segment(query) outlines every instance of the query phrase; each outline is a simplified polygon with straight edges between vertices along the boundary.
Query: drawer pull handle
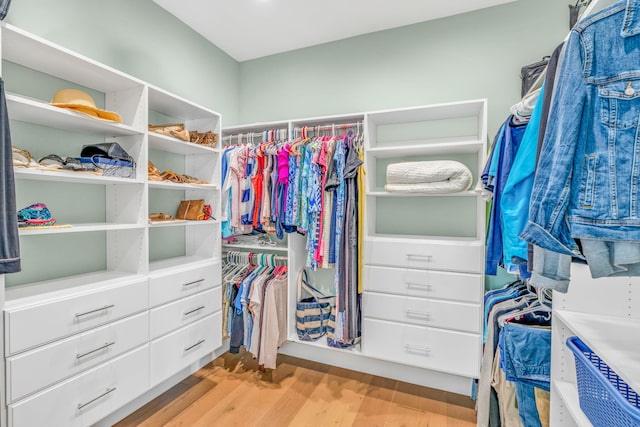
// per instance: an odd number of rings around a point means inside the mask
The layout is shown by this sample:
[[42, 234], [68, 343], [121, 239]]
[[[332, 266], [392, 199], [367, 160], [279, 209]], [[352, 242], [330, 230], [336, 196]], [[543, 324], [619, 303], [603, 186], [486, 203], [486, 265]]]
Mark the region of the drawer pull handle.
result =
[[206, 306], [201, 306], [194, 309], [188, 311], [184, 313], [184, 316], [187, 316], [194, 313], [204, 309], [205, 307]]
[[78, 318], [91, 314], [107, 310], [114, 307], [116, 305], [112, 304], [111, 305], [107, 305], [103, 307], [92, 310], [85, 312], [81, 313], [77, 313], [76, 312], [75, 317]]
[[408, 288], [416, 287], [419, 288], [423, 288], [428, 291], [431, 291], [432, 289], [432, 285], [430, 284], [426, 284], [414, 282], [405, 282]]
[[106, 349], [115, 344], [115, 341], [111, 341], [113, 342], [108, 342], [106, 343], [102, 346], [93, 350], [91, 350], [81, 354], [77, 354], [75, 358], [80, 359], [84, 357], [92, 354], [102, 350]]
[[186, 287], [198, 284], [204, 281], [205, 279], [203, 278], [198, 280], [186, 283], [185, 283], [181, 286]]
[[100, 399], [105, 397], [116, 390], [116, 386], [112, 388], [108, 388], [105, 392], [89, 401], [83, 404], [78, 404], [77, 406], [78, 410], [80, 410], [89, 405], [95, 402]]
[[407, 254], [406, 256], [408, 260], [420, 260], [426, 262], [432, 262], [432, 255], [412, 254]]
[[414, 345], [407, 344], [405, 347], [408, 352], [415, 352], [428, 354], [430, 353], [430, 349], [427, 347], [414, 346]]
[[409, 310], [408, 311], [407, 309], [406, 314], [408, 317], [418, 317], [423, 318], [428, 321], [429, 320], [431, 320], [431, 314], [429, 313], [420, 312]]
[[184, 349], [185, 353], [186, 352], [204, 343], [205, 341], [203, 338], [196, 343]]

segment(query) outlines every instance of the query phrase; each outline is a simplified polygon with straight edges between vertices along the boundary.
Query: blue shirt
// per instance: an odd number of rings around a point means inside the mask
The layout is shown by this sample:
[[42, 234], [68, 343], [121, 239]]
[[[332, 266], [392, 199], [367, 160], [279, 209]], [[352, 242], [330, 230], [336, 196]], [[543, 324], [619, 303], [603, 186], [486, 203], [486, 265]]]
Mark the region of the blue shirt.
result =
[[492, 161], [491, 169], [495, 169], [494, 190], [494, 194], [489, 223], [489, 229], [487, 237], [487, 251], [485, 267], [485, 273], [489, 275], [496, 275], [498, 266], [503, 258], [503, 250], [502, 231], [500, 223], [501, 213], [501, 196], [518, 150], [526, 129], [526, 125], [512, 125], [512, 116], [509, 116], [503, 127], [503, 131], [500, 137], [499, 146], [501, 149], [495, 155], [496, 159]]

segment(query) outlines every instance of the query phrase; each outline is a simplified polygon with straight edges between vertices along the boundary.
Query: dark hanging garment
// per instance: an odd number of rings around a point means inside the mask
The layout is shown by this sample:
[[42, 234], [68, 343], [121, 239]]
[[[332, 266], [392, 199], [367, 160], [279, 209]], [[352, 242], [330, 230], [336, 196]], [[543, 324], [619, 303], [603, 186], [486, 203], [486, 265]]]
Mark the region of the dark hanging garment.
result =
[[6, 16], [11, 3], [11, 0], [0, 0], [0, 20], [3, 20]]
[[[12, 147], [10, 135], [8, 112], [7, 111], [4, 87], [4, 82], [0, 78], [0, 159], [2, 170], [2, 175], [0, 179], [0, 274], [17, 272], [21, 271], [16, 202], [15, 195], [15, 184], [12, 157]], [[5, 1], [0, 4], [4, 6]]]

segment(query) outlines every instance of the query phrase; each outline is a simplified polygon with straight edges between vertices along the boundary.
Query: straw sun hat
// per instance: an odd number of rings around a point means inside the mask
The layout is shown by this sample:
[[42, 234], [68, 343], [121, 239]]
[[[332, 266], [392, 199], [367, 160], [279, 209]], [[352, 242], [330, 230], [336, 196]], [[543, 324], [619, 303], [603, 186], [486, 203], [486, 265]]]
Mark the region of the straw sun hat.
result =
[[121, 123], [122, 121], [121, 116], [117, 113], [98, 109], [94, 101], [90, 95], [83, 91], [74, 89], [62, 89], [55, 93], [52, 100], [51, 105], [62, 108], [64, 108], [88, 115], [95, 118]]

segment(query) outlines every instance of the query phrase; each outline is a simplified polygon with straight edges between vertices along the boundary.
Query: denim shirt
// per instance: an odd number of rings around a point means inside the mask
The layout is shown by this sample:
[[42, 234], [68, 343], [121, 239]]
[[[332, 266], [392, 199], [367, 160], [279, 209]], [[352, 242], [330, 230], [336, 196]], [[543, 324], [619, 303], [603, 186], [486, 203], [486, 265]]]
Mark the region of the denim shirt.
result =
[[629, 0], [619, 2], [587, 18], [574, 27], [568, 39], [551, 107], [548, 124], [533, 187], [528, 223], [522, 235], [525, 240], [549, 251], [583, 258], [573, 238], [615, 241], [640, 241], [640, 133], [638, 127], [640, 120], [640, 9], [640, 0]]

